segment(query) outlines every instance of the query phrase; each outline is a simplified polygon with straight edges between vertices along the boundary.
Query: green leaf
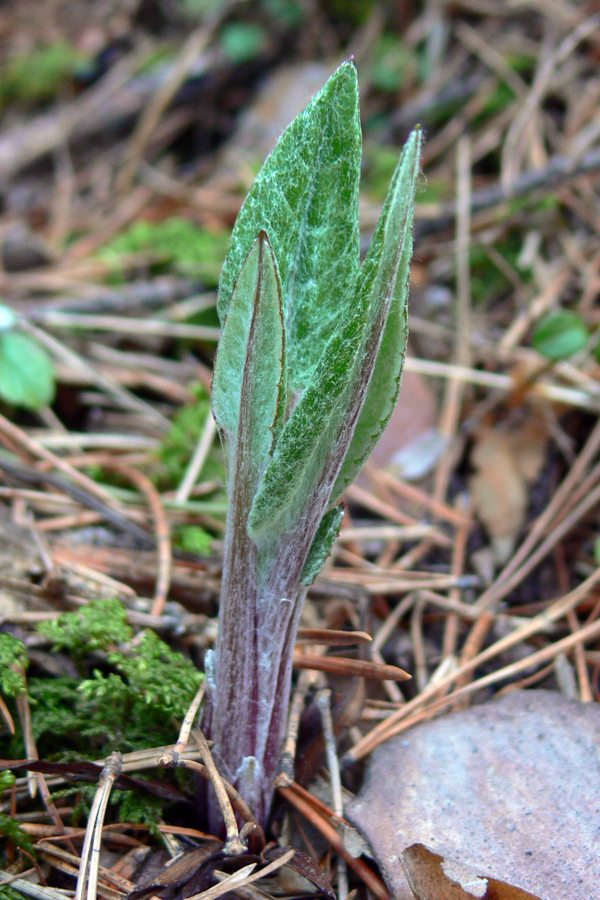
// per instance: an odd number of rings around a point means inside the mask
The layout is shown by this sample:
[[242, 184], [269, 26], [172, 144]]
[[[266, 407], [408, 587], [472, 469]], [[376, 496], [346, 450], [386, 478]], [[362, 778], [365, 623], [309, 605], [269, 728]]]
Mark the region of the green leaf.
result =
[[280, 284], [275, 261], [267, 235], [263, 230], [254, 243], [242, 268], [235, 286], [219, 344], [214, 369], [212, 392], [213, 411], [225, 450], [230, 474], [236, 465], [243, 469], [247, 489], [256, 481], [264, 469], [270, 454], [283, 385], [284, 339]]
[[[325, 508], [349, 447], [364, 400], [368, 395], [369, 407], [360, 421], [361, 431], [341, 481], [359, 469], [382, 431], [375, 419], [379, 411], [390, 415], [397, 397], [405, 343], [405, 306], [411, 243], [412, 206], [417, 175], [421, 137], [416, 130], [409, 139], [357, 283], [351, 294], [352, 316], [343, 318], [329, 341], [310, 382], [281, 433], [254, 500], [249, 520], [250, 533], [256, 538], [262, 532], [292, 528], [307, 504], [320, 504]], [[377, 381], [367, 395], [370, 379], [376, 367]], [[381, 343], [385, 351], [383, 361], [375, 366]]]
[[22, 641], [7, 634], [0, 634], [0, 691], [6, 696], [16, 696], [27, 689], [23, 672], [28, 667], [28, 658], [26, 648]]
[[236, 221], [220, 281], [218, 304], [219, 317], [224, 320], [239, 270], [260, 230], [268, 232], [281, 277], [287, 345], [287, 371], [290, 391], [300, 391], [306, 386], [339, 317], [344, 315], [344, 305], [350, 298], [348, 288], [356, 278], [359, 260], [358, 197], [361, 150], [361, 138], [356, 71], [353, 63], [347, 62], [340, 67], [306, 108], [288, 127], [260, 171]]
[[310, 549], [301, 577], [301, 583], [305, 585], [311, 585], [319, 573], [328, 557], [339, 534], [344, 512], [343, 504], [341, 504], [328, 511], [322, 519]]
[[569, 310], [558, 310], [547, 315], [539, 322], [533, 334], [532, 343], [533, 347], [544, 356], [552, 360], [558, 360], [565, 359], [585, 348], [589, 339], [589, 330], [579, 314]]
[[396, 405], [400, 390], [408, 333], [407, 305], [410, 277], [414, 197], [419, 170], [421, 135], [420, 130], [415, 130], [408, 139], [396, 169], [384, 207], [367, 256], [361, 269], [358, 290], [372, 296], [369, 305], [373, 331], [377, 330], [377, 321], [386, 315], [376, 297], [385, 297], [389, 309], [370, 382], [350, 446], [332, 493], [331, 502], [336, 500], [357, 475], [383, 433]]
[[253, 60], [265, 50], [268, 43], [268, 36], [264, 28], [259, 24], [247, 22], [235, 22], [223, 27], [219, 39], [220, 46], [224, 54], [230, 61], [238, 64]]
[[35, 341], [26, 335], [11, 331], [0, 335], [0, 397], [9, 403], [31, 409], [36, 409], [51, 404], [55, 394], [55, 373], [52, 361], [44, 349]]

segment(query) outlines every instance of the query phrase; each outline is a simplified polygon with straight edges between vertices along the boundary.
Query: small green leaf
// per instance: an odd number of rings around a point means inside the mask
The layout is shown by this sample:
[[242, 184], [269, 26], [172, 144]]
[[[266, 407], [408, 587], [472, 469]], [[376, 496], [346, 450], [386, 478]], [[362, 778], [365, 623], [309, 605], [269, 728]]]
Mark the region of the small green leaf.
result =
[[343, 504], [341, 504], [328, 511], [322, 519], [310, 549], [301, 577], [301, 584], [306, 585], [312, 584], [322, 568], [328, 557], [339, 534], [344, 512]]
[[359, 261], [358, 196], [361, 152], [361, 137], [356, 70], [353, 63], [347, 62], [340, 67], [306, 108], [288, 127], [260, 171], [236, 221], [219, 286], [218, 311], [222, 322], [225, 318], [235, 282], [242, 264], [260, 230], [264, 229], [269, 235], [281, 277], [288, 357], [287, 362], [289, 391], [301, 391], [308, 382], [327, 341], [351, 296], [347, 291], [356, 278]]
[[579, 314], [569, 310], [559, 310], [546, 315], [538, 324], [533, 335], [532, 344], [535, 349], [548, 359], [555, 360], [565, 359], [585, 348], [589, 339], [589, 330]]
[[283, 377], [284, 341], [280, 285], [275, 261], [266, 233], [262, 231], [251, 249], [237, 279], [219, 345], [214, 368], [212, 391], [213, 412], [225, 447], [229, 472], [236, 466], [243, 468], [246, 490], [257, 481], [269, 458], [273, 441], [273, 431], [279, 411]]
[[[377, 373], [376, 383], [368, 395], [369, 405], [360, 421], [361, 429], [340, 483], [336, 484], [338, 494], [348, 478], [358, 471], [382, 431], [377, 414], [391, 415], [398, 392], [405, 345], [405, 306], [411, 247], [412, 206], [419, 159], [420, 131], [410, 137], [356, 286], [351, 293], [353, 316], [343, 317], [328, 343], [311, 380], [280, 435], [254, 500], [249, 520], [250, 533], [256, 538], [262, 531], [293, 528], [307, 503], [328, 505], [332, 488], [348, 450], [375, 366]], [[377, 356], [383, 339], [384, 360], [376, 366]]]
[[52, 361], [44, 349], [33, 339], [21, 333], [10, 331], [0, 335], [0, 397], [10, 404], [31, 409], [36, 409], [51, 404], [55, 394], [55, 373]]
[[[331, 503], [335, 501], [356, 477], [383, 433], [395, 407], [399, 395], [408, 334], [407, 304], [410, 278], [414, 197], [419, 170], [421, 131], [415, 130], [408, 139], [395, 172], [386, 201], [367, 256], [361, 269], [357, 290], [371, 295], [369, 306], [374, 332], [378, 329], [377, 320], [382, 318], [385, 323], [372, 375], [350, 446], [332, 493]], [[377, 297], [388, 298], [388, 315], [379, 307]]]
[[219, 42], [221, 48], [230, 61], [238, 64], [252, 60], [259, 56], [266, 48], [268, 41], [268, 37], [264, 28], [256, 23], [244, 22], [234, 22], [224, 27], [220, 33]]

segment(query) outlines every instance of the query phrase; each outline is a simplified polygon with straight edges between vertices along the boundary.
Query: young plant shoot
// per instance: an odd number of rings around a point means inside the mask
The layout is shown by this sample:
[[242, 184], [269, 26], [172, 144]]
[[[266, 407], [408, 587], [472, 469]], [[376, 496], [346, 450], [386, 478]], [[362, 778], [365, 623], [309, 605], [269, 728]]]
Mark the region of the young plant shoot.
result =
[[218, 310], [223, 327], [214, 369], [212, 404], [227, 464], [228, 506], [217, 646], [207, 657], [208, 700], [203, 723], [223, 774], [237, 787], [263, 827], [269, 814], [287, 717], [295, 639], [306, 590], [323, 565], [338, 534], [342, 516], [339, 497], [357, 475], [383, 431], [398, 398], [407, 336], [407, 297], [411, 256], [414, 194], [419, 170], [421, 131], [413, 131], [404, 147], [366, 258], [360, 266], [358, 209], [361, 142], [357, 77], [353, 62], [344, 63], [284, 133], [262, 168], [238, 216], [220, 280]]

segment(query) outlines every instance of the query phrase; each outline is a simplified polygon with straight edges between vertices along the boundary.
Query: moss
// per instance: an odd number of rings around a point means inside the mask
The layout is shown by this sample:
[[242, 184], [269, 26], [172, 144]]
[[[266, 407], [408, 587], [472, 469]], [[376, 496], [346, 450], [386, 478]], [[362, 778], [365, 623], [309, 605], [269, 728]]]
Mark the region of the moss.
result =
[[199, 278], [209, 287], [216, 287], [230, 236], [225, 232], [216, 233], [210, 232], [190, 221], [179, 217], [171, 217], [159, 223], [141, 221], [136, 223], [109, 243], [99, 252], [98, 256], [113, 266], [116, 275], [122, 274], [122, 261], [130, 256], [143, 253], [149, 255], [157, 266], [178, 271], [183, 274]]
[[8, 59], [0, 69], [0, 111], [10, 104], [16, 103], [35, 104], [51, 100], [66, 81], [80, 70], [87, 58], [66, 41], [60, 41], [55, 43], [35, 48], [26, 53], [16, 55]]
[[[27, 834], [14, 819], [7, 815], [0, 812], [0, 838], [6, 839], [6, 845], [3, 840], [0, 844], [0, 850], [3, 851], [5, 846], [13, 849], [22, 849], [31, 854], [35, 853], [31, 840]], [[0, 773], [0, 795], [5, 791], [10, 789], [16, 780], [14, 776], [11, 772], [5, 771]], [[0, 859], [3, 855], [0, 851]]]
[[51, 641], [55, 649], [69, 651], [78, 658], [95, 650], [107, 650], [112, 644], [127, 642], [133, 637], [133, 631], [127, 623], [127, 614], [125, 608], [117, 599], [92, 603], [78, 611], [66, 613], [55, 620], [42, 623], [38, 627], [39, 632]]
[[0, 690], [5, 697], [14, 697], [25, 690], [25, 684], [24, 671], [27, 667], [28, 662], [26, 649], [23, 642], [7, 634], [0, 634]]
[[[191, 661], [172, 649], [153, 632], [147, 631], [134, 640], [132, 628], [127, 624], [125, 608], [116, 600], [94, 602], [78, 611], [64, 614], [54, 621], [41, 624], [38, 628], [81, 672], [84, 677], [29, 677], [27, 688], [31, 707], [33, 732], [41, 758], [60, 760], [81, 757], [91, 759], [103, 757], [115, 750], [126, 752], [173, 742], [179, 725], [203, 678]], [[23, 755], [22, 737], [2, 741], [0, 755], [14, 758]], [[25, 649], [21, 642], [11, 638], [12, 658], [23, 664]], [[13, 685], [11, 680], [9, 689], [24, 688], [23, 682]], [[9, 648], [4, 634], [1, 644]], [[3, 658], [10, 659], [6, 649]], [[10, 697], [3, 685], [2, 692]]]
[[[170, 430], [163, 439], [158, 452], [159, 464], [150, 475], [160, 489], [165, 490], [176, 487], [180, 482], [205, 427], [210, 408], [209, 396], [203, 385], [198, 384], [191, 387], [195, 400], [181, 408], [175, 416]], [[215, 479], [223, 483], [225, 478], [225, 472], [220, 448], [214, 445], [209, 453], [202, 472], [203, 479], [208, 480]]]

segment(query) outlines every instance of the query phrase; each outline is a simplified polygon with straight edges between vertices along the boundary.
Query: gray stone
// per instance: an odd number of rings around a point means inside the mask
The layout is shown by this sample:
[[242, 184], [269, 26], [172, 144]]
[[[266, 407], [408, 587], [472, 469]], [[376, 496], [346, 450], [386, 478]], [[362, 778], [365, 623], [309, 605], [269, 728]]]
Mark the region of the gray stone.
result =
[[547, 690], [516, 691], [499, 699], [423, 723], [381, 745], [371, 756], [363, 789], [346, 809], [347, 818], [367, 838], [395, 900], [413, 900], [399, 856], [407, 846], [419, 841], [436, 852], [539, 895], [544, 900], [589, 900], [600, 895], [600, 708], [596, 703], [583, 704]]

